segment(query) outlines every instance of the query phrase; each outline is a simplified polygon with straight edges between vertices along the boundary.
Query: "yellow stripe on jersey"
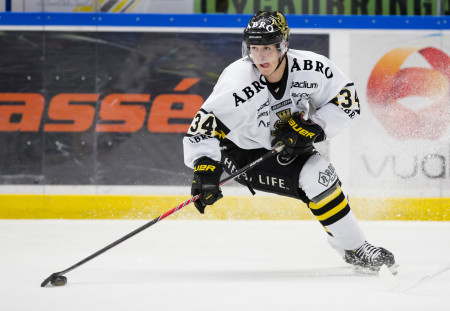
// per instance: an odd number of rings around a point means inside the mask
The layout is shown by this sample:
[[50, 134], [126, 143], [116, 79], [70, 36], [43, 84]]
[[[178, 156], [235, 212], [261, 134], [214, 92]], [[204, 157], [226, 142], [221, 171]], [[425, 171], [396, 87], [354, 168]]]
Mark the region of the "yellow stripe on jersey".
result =
[[320, 221], [324, 221], [330, 218], [338, 213], [348, 206], [347, 200], [345, 198], [341, 203], [327, 212], [321, 215], [315, 217]]
[[312, 212], [321, 223], [324, 227], [332, 224], [343, 218], [350, 211], [350, 207], [345, 196], [342, 191], [338, 184], [335, 189], [335, 190], [328, 195], [323, 198], [317, 203], [311, 202], [309, 203], [309, 207]]
[[315, 203], [311, 202], [310, 208], [313, 209], [317, 209], [321, 208], [327, 204], [332, 200], [336, 198], [342, 191], [340, 187], [338, 185], [333, 192], [320, 200], [319, 202]]

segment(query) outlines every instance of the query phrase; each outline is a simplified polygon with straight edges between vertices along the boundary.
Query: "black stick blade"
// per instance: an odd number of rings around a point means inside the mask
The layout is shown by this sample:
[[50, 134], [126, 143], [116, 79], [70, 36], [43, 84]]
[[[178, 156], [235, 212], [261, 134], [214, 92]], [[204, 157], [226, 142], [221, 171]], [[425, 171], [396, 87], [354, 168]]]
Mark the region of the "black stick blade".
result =
[[59, 273], [57, 272], [55, 273], [54, 273], [47, 278], [42, 282], [41, 287], [45, 287], [53, 278], [59, 276]]

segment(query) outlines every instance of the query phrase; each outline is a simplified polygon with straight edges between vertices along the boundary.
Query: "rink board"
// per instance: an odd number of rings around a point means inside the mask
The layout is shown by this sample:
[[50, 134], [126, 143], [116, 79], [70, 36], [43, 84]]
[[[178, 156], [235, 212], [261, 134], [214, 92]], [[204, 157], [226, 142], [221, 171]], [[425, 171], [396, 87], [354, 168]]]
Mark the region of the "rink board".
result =
[[[31, 194], [2, 194], [0, 198], [0, 219], [154, 219], [189, 199], [189, 196], [177, 195], [63, 195]], [[305, 204], [297, 200], [289, 198], [272, 196], [227, 196], [213, 206], [208, 207], [204, 215], [199, 214], [192, 203], [172, 215], [170, 219], [239, 220], [307, 220], [314, 219], [312, 215]], [[354, 197], [350, 199], [352, 209], [358, 218], [364, 220], [407, 220], [450, 221], [450, 198], [391, 198]]]
[[[3, 45], [0, 80], [4, 86], [0, 108], [6, 117], [0, 124], [0, 141], [6, 146], [1, 153], [0, 184], [19, 188], [14, 191], [0, 191], [0, 219], [151, 219], [165, 213], [189, 198], [178, 193], [143, 192], [138, 195], [119, 192], [24, 192], [23, 187], [94, 187], [108, 185], [123, 187], [150, 186], [189, 187], [193, 172], [183, 164], [181, 140], [194, 114], [210, 92], [223, 68], [235, 59], [241, 45], [241, 33], [250, 15], [69, 14], [31, 13], [27, 14], [0, 14]], [[349, 131], [322, 145], [321, 154], [330, 159], [351, 195], [351, 206], [358, 218], [370, 220], [449, 220], [450, 198], [450, 115], [448, 111], [449, 84], [450, 26], [449, 17], [373, 16], [293, 16], [288, 17], [292, 29], [291, 48], [312, 50], [328, 57], [358, 84], [358, 95], [365, 107], [358, 123]], [[170, 219], [313, 219], [307, 207], [299, 201], [271, 196], [238, 196], [232, 192], [201, 216], [192, 205], [173, 215]], [[403, 109], [404, 102], [391, 102], [397, 109], [385, 109], [384, 97], [402, 99], [407, 95], [412, 98], [409, 109]], [[422, 68], [418, 75], [408, 76], [396, 74], [419, 64]], [[123, 100], [123, 104], [103, 116], [99, 111]], [[123, 111], [135, 112], [134, 117], [122, 119]], [[378, 79], [389, 68], [391, 79]], [[87, 113], [73, 114], [70, 109], [78, 108]], [[427, 98], [424, 105], [413, 100]], [[53, 117], [49, 110], [65, 115]], [[390, 69], [392, 61], [399, 66]], [[31, 117], [23, 118], [24, 110]]]

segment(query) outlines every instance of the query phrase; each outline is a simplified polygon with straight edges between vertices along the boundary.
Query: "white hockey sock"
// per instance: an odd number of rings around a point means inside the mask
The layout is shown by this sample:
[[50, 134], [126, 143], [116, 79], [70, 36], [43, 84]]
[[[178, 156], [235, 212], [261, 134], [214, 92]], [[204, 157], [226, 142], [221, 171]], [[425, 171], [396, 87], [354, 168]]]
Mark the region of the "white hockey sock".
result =
[[366, 239], [364, 234], [360, 228], [358, 222], [351, 210], [346, 216], [336, 222], [332, 224], [327, 226], [326, 229], [333, 235], [328, 237], [328, 241], [333, 248], [343, 257], [345, 250], [351, 250], [355, 249], [359, 247], [365, 243]]

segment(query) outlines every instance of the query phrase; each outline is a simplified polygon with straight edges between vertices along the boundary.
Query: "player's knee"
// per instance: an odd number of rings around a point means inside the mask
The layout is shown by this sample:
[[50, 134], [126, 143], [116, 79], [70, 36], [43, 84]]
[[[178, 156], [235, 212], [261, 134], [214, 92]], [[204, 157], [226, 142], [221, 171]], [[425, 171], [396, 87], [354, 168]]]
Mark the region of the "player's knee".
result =
[[334, 168], [326, 159], [319, 155], [314, 155], [306, 162], [300, 173], [299, 184], [310, 200], [309, 207], [313, 213], [323, 226], [327, 226], [336, 222], [349, 213], [350, 209], [347, 199], [341, 188], [337, 174]]
[[316, 153], [315, 155], [311, 156], [304, 165], [300, 173], [299, 178], [299, 187], [303, 190], [310, 200], [314, 198], [327, 190], [331, 187], [338, 181], [338, 177], [336, 172], [334, 168], [326, 159]]

